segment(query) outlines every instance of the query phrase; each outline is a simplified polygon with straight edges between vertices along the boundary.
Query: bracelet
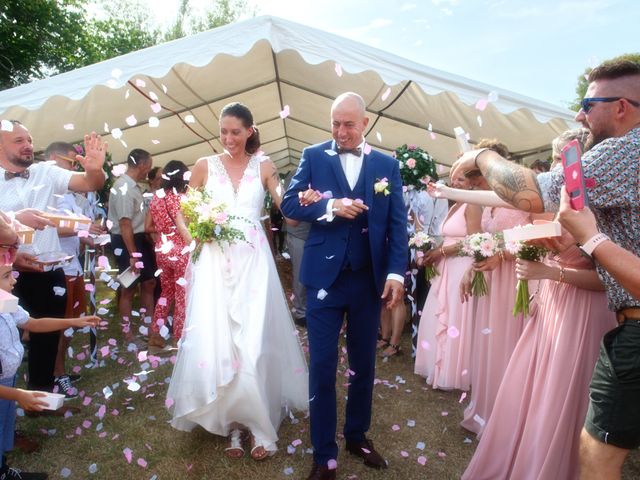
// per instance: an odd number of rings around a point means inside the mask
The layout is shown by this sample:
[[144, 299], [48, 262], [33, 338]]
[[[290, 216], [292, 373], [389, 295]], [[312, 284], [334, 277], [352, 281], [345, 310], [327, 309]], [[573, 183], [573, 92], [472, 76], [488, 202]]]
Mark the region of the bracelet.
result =
[[566, 268], [562, 267], [560, 269], [558, 282], [560, 283], [564, 283], [565, 279], [565, 269]]
[[442, 256], [442, 257], [446, 257], [446, 254], [443, 246], [440, 247], [440, 252]]
[[487, 148], [483, 148], [485, 149], [482, 149], [475, 155], [474, 160], [474, 164], [476, 169], [479, 169], [477, 162], [478, 157], [483, 153], [491, 149]]

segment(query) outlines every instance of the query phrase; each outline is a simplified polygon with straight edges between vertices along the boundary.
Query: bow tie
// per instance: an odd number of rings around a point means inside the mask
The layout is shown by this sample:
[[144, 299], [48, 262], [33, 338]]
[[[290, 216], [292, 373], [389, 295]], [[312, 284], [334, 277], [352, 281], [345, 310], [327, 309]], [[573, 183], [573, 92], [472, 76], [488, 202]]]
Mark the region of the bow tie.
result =
[[5, 171], [5, 180], [10, 180], [16, 178], [21, 178], [28, 179], [30, 175], [30, 173], [28, 169], [23, 170], [25, 171], [19, 172], [13, 172]]
[[351, 149], [342, 148], [338, 146], [337, 149], [337, 153], [340, 154], [351, 154], [360, 157], [362, 152], [360, 147], [359, 149], [359, 147]]

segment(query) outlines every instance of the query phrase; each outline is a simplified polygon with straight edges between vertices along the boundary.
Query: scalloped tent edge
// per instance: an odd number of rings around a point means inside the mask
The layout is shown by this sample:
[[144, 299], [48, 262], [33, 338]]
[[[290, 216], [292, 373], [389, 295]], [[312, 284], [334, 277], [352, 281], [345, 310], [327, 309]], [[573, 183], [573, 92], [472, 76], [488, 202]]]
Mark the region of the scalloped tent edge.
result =
[[388, 152], [405, 143], [413, 143], [430, 152], [440, 164], [450, 165], [459, 150], [452, 129], [460, 125], [468, 134], [472, 143], [483, 137], [502, 139], [519, 158], [528, 159], [547, 156], [551, 139], [573, 125], [573, 113], [568, 110], [512, 92], [424, 66], [364, 44], [283, 19], [265, 16], [229, 25], [128, 54], [56, 76], [0, 92], [0, 117], [21, 120], [31, 131], [37, 148], [42, 149], [51, 141], [80, 141], [83, 133], [94, 130], [107, 135], [115, 162], [123, 162], [132, 147], [149, 149], [159, 165], [176, 158], [192, 165], [198, 157], [221, 151], [217, 133], [217, 113], [224, 104], [239, 99], [253, 110], [256, 124], [260, 127], [263, 149], [284, 170], [298, 163], [303, 147], [329, 138], [329, 108], [332, 98], [344, 91], [356, 91], [365, 98], [370, 124], [367, 139], [372, 146]]

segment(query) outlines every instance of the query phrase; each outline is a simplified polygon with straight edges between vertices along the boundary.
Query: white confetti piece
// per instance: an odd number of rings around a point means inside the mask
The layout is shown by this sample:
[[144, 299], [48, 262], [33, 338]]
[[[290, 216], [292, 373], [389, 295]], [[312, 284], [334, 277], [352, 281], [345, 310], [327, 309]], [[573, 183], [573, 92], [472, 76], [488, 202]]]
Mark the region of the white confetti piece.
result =
[[381, 97], [382, 102], [383, 101], [387, 101], [386, 100], [389, 96], [391, 92], [391, 88], [389, 86], [384, 92]]
[[66, 130], [74, 130], [75, 127], [73, 123], [67, 123], [69, 124], [66, 124], [62, 127]]
[[89, 473], [92, 474], [96, 473], [98, 469], [97, 464], [94, 463], [90, 465], [88, 469]]
[[190, 114], [188, 115], [186, 115], [184, 121], [187, 123], [195, 123], [196, 121], [194, 116]]
[[476, 102], [475, 107], [478, 111], [482, 111], [481, 112], [485, 110], [489, 102], [486, 98], [481, 98]]
[[139, 391], [141, 387], [140, 384], [134, 381], [133, 381], [129, 383], [127, 389], [133, 392], [135, 392]]
[[424, 442], [420, 441], [416, 444], [416, 449], [420, 450], [424, 450], [426, 446]]
[[13, 123], [8, 120], [3, 119], [0, 123], [0, 129], [1, 131], [12, 132], [14, 128]]
[[481, 128], [483, 125], [483, 121], [480, 115], [479, 114], [476, 118], [478, 124]]
[[281, 119], [283, 119], [287, 118], [290, 114], [290, 109], [289, 105], [285, 105], [283, 108], [283, 110], [279, 112], [279, 115]]
[[53, 287], [54, 295], [57, 296], [64, 296], [66, 292], [66, 288], [57, 286], [55, 286]]
[[382, 143], [382, 135], [378, 130], [376, 133], [376, 137], [379, 143]]
[[482, 427], [486, 424], [486, 421], [481, 417], [477, 414], [476, 413], [472, 419]]
[[146, 82], [142, 79], [138, 79], [140, 78], [136, 79], [135, 84], [137, 87], [142, 88], [146, 87]]
[[175, 282], [180, 286], [185, 287], [187, 284], [188, 283], [187, 280], [182, 277], [181, 277]]
[[122, 129], [120, 129], [116, 127], [111, 130], [111, 134], [114, 139], [119, 139], [121, 138], [123, 134], [121, 130]]
[[335, 63], [335, 67], [334, 68], [337, 76], [340, 77], [343, 75], [343, 71], [341, 65], [337, 63]]
[[483, 335], [487, 335], [491, 333], [493, 331], [489, 328], [484, 328], [481, 332]]
[[293, 474], [294, 473], [294, 469], [291, 467], [286, 467], [283, 471], [284, 475], [289, 476]]
[[326, 290], [322, 289], [320, 289], [317, 294], [317, 298], [320, 300], [324, 300], [328, 294], [328, 293]]
[[135, 116], [133, 114], [129, 116], [125, 119], [127, 125], [131, 126], [131, 127], [136, 125], [137, 124], [137, 120]]
[[160, 122], [158, 118], [154, 116], [150, 116], [149, 119], [148, 124], [150, 128], [156, 128], [159, 126]]
[[488, 94], [487, 98], [489, 102], [494, 102], [498, 100], [499, 99], [499, 95], [496, 91], [492, 91]]
[[60, 473], [61, 477], [66, 478], [68, 478], [71, 474], [72, 473], [70, 469], [66, 467], [62, 469]]
[[409, 419], [411, 420], [407, 420], [407, 426], [410, 427], [415, 427], [416, 423], [415, 420]]

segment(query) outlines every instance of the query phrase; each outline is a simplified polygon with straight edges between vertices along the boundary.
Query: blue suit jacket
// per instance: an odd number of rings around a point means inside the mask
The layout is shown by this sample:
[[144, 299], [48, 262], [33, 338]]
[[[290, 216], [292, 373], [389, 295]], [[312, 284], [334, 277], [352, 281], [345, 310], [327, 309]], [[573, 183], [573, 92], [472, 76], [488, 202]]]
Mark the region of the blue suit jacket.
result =
[[[335, 216], [332, 222], [317, 220], [325, 215], [328, 199], [323, 199], [316, 203], [305, 207], [300, 206], [298, 193], [306, 191], [310, 187], [321, 192], [331, 191], [333, 198], [351, 197], [349, 185], [342, 169], [339, 157], [335, 150], [335, 142], [331, 141], [309, 147], [304, 150], [297, 170], [284, 197], [281, 207], [283, 214], [292, 219], [308, 222], [312, 224], [305, 246], [299, 279], [307, 287], [328, 289], [338, 277], [345, 259], [350, 220]], [[374, 278], [377, 289], [381, 293], [388, 274], [393, 273], [404, 276], [407, 267], [408, 243], [406, 230], [407, 214], [402, 195], [402, 184], [397, 160], [373, 150], [365, 155], [364, 168], [365, 195], [364, 202], [368, 207], [368, 231], [362, 234], [368, 234]], [[389, 182], [390, 195], [374, 192], [374, 183], [386, 177]]]

